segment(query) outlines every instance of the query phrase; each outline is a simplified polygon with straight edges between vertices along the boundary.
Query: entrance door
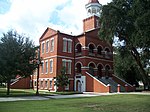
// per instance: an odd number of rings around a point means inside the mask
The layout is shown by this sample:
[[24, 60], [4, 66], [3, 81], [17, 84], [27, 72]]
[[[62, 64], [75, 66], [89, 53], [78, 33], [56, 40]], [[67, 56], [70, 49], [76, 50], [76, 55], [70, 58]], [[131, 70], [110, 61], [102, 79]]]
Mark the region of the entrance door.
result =
[[82, 92], [82, 88], [81, 90], [82, 87], [81, 82], [78, 80], [76, 83], [76, 89], [78, 92]]

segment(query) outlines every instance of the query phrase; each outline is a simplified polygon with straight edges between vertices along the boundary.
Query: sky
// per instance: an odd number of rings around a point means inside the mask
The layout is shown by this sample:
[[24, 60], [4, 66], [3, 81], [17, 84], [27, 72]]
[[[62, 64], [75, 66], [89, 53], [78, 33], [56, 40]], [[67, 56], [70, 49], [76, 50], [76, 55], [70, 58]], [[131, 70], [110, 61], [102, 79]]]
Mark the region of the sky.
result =
[[[86, 18], [87, 16], [86, 10], [85, 8], [85, 4], [87, 4], [89, 0], [0, 0], [0, 37], [2, 37], [2, 33], [7, 33], [7, 31], [11, 30], [15, 30], [20, 34], [22, 34], [28, 37], [30, 37], [30, 39], [34, 41], [35, 45], [39, 45], [39, 39], [40, 37], [46, 29], [48, 27], [69, 34], [77, 35], [81, 33], [82, 33], [83, 29], [82, 20]], [[108, 3], [112, 1], [110, 0], [99, 0], [99, 2], [103, 5], [107, 4]]]

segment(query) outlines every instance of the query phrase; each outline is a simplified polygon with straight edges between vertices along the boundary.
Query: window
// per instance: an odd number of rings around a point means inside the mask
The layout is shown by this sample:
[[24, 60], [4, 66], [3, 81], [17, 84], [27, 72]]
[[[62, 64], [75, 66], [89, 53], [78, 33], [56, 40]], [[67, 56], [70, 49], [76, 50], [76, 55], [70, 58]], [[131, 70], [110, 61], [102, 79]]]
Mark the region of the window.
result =
[[47, 81], [45, 81], [45, 88], [49, 87], [48, 86]]
[[63, 38], [63, 52], [67, 52], [67, 39], [65, 38]]
[[71, 61], [68, 61], [67, 74], [71, 74]]
[[53, 52], [54, 50], [54, 38], [52, 38], [51, 41], [51, 46], [50, 51]]
[[52, 88], [52, 81], [50, 81], [50, 88]]
[[44, 53], [44, 43], [42, 43], [42, 53]]
[[48, 61], [45, 61], [46, 71], [44, 72], [48, 73]]
[[36, 87], [37, 86], [37, 82], [35, 80], [34, 82], [34, 86]]
[[49, 41], [46, 41], [46, 53], [48, 53], [49, 49]]
[[50, 62], [50, 73], [53, 73], [53, 59], [51, 59]]
[[68, 53], [71, 53], [72, 51], [72, 40], [69, 40], [68, 43]]
[[69, 90], [69, 85], [68, 83], [66, 87], [65, 85], [65, 90]]
[[44, 73], [44, 61], [42, 61], [42, 73]]
[[62, 66], [66, 68], [66, 60], [62, 60]]
[[40, 86], [42, 89], [43, 87], [43, 81], [41, 81]]
[[66, 72], [67, 74], [71, 74], [71, 65], [72, 61], [70, 60], [63, 59], [62, 62], [62, 66], [66, 68]]

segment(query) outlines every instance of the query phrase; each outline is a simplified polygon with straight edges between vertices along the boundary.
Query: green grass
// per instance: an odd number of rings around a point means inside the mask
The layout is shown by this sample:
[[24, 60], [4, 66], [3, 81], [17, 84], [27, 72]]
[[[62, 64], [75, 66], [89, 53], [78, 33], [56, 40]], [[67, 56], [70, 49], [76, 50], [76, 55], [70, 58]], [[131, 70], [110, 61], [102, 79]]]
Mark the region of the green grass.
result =
[[150, 96], [148, 95], [114, 95], [110, 96], [103, 96], [87, 98], [82, 98], [64, 99], [53, 99], [41, 101], [24, 101], [6, 102], [0, 102], [0, 112], [150, 112]]

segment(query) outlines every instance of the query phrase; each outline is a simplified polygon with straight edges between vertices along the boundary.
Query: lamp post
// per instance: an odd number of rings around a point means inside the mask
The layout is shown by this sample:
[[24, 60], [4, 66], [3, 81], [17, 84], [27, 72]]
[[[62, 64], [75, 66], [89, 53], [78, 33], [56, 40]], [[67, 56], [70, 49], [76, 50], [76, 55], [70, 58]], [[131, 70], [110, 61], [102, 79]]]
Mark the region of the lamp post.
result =
[[39, 90], [38, 92], [39, 88], [39, 68], [41, 63], [40, 58], [40, 49], [38, 49], [38, 53], [37, 66], [37, 85], [36, 94], [38, 97], [39, 94]]

